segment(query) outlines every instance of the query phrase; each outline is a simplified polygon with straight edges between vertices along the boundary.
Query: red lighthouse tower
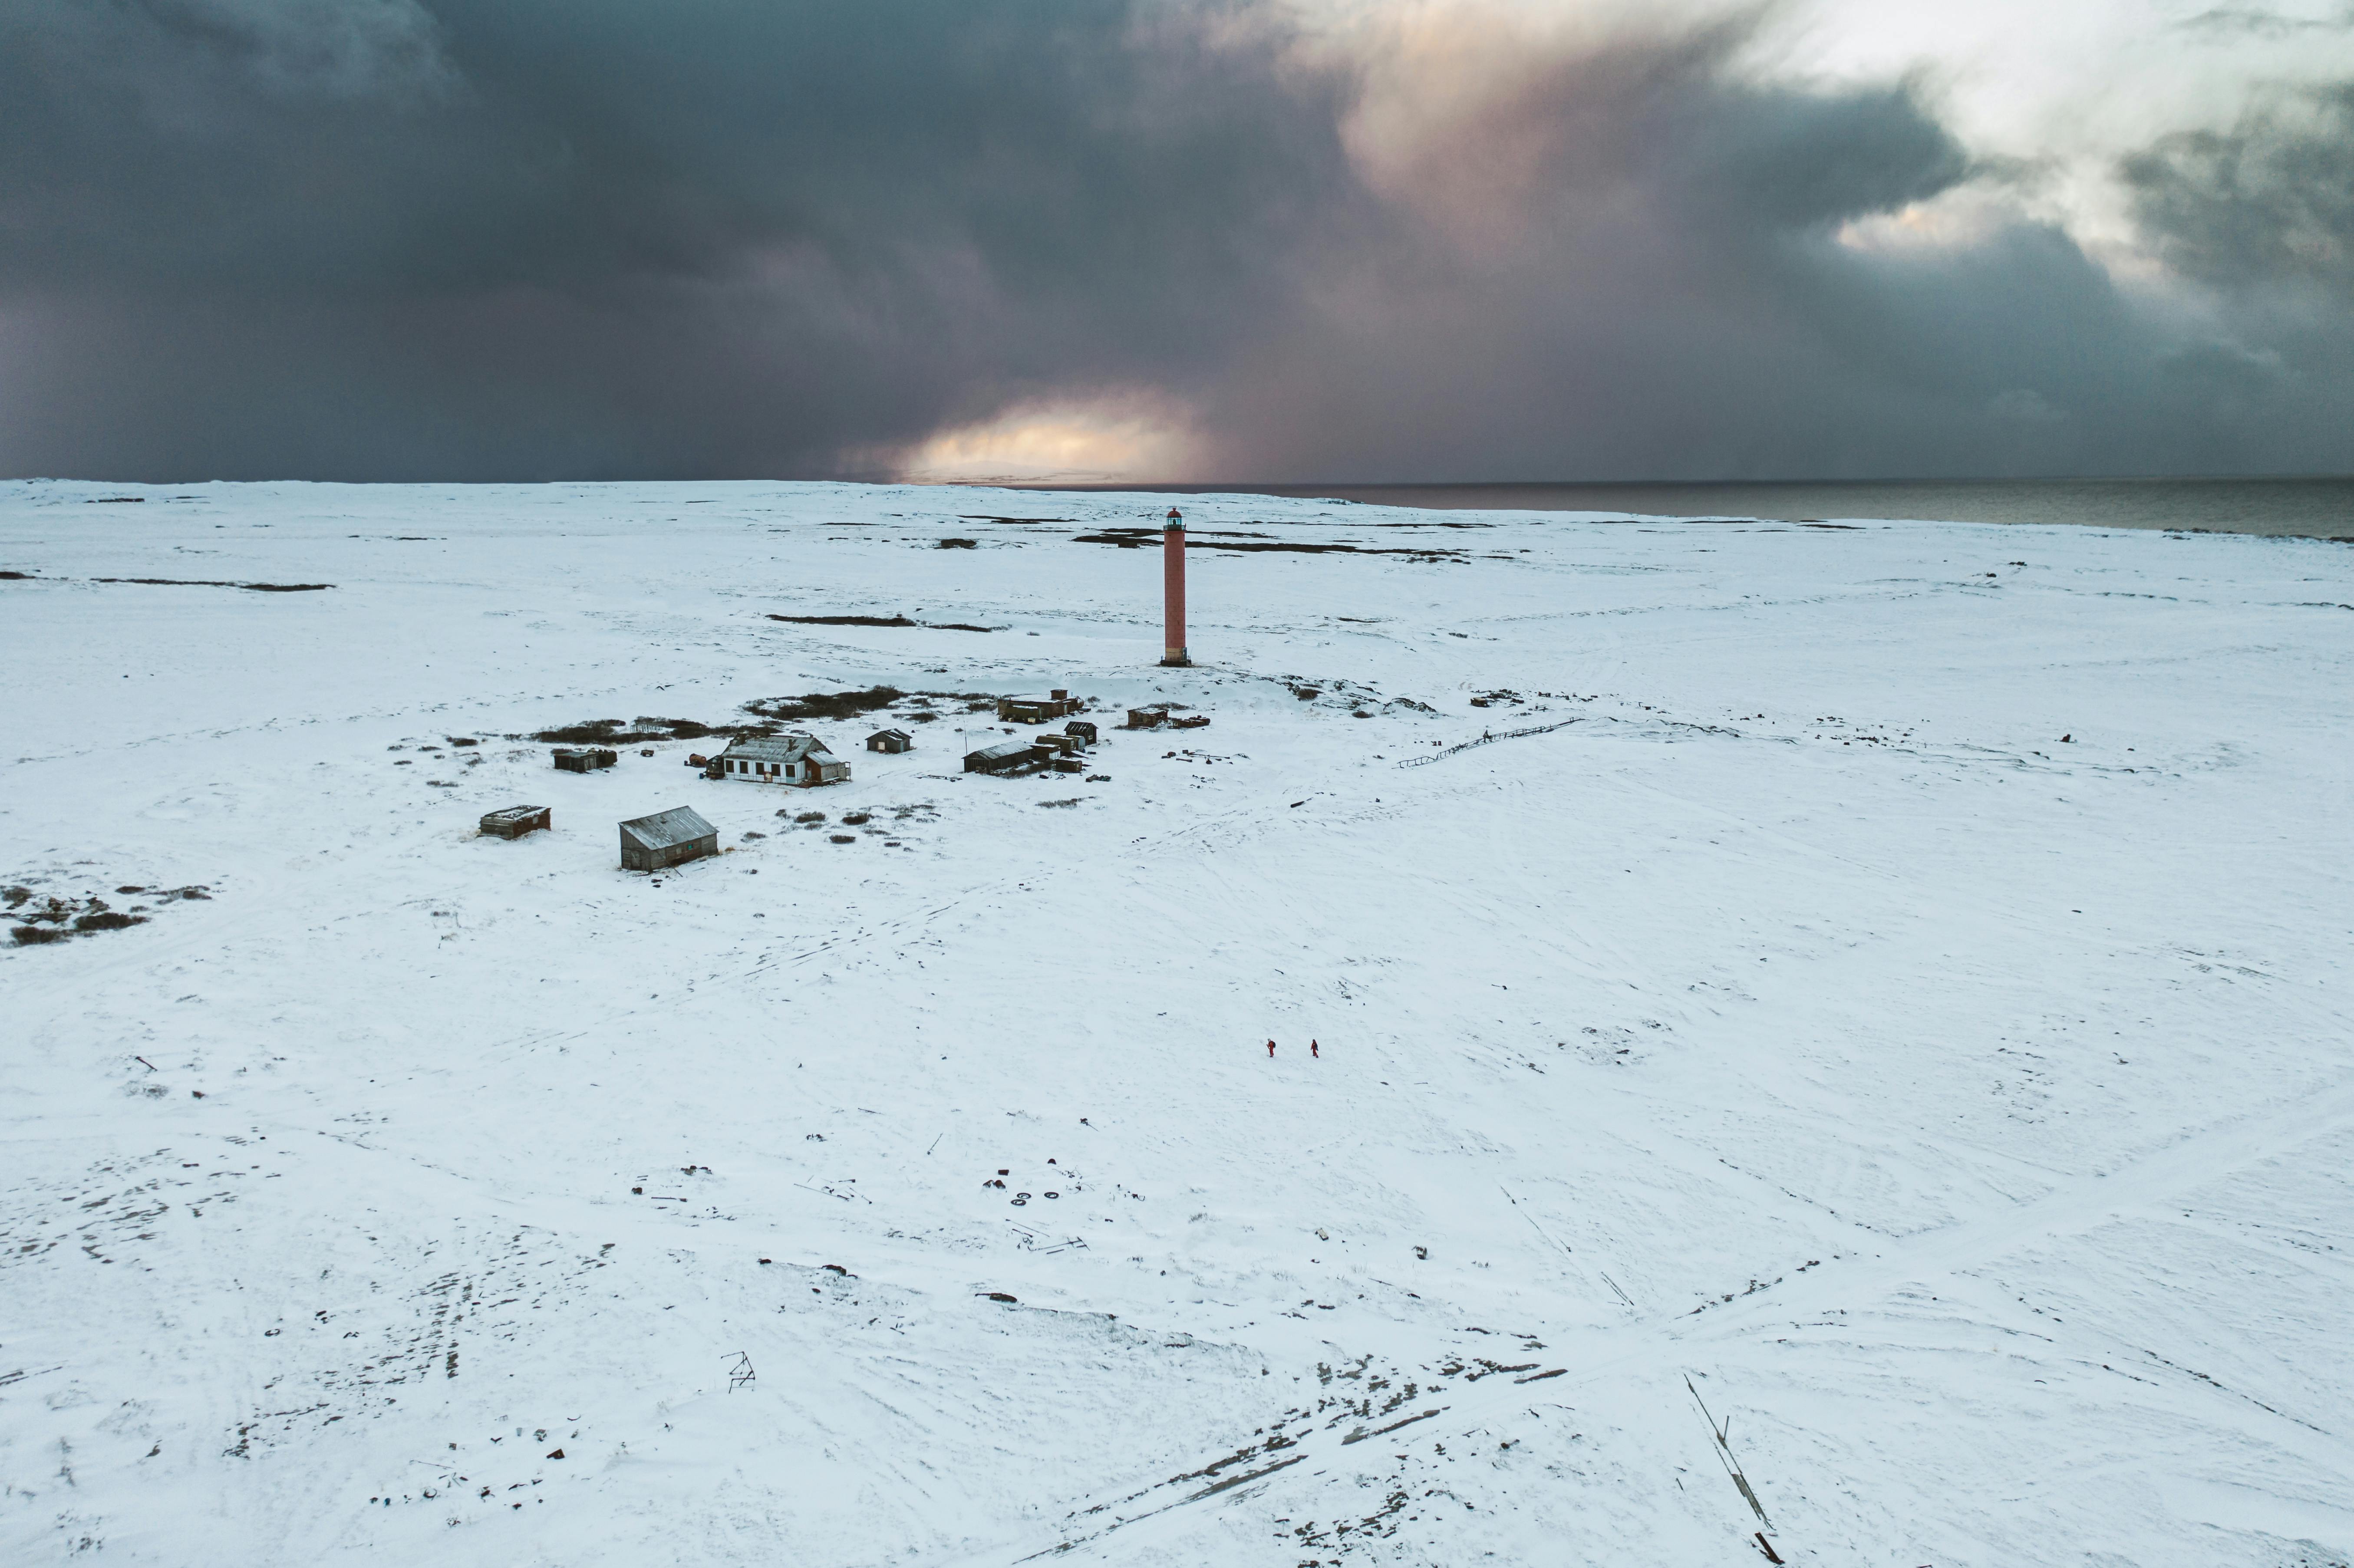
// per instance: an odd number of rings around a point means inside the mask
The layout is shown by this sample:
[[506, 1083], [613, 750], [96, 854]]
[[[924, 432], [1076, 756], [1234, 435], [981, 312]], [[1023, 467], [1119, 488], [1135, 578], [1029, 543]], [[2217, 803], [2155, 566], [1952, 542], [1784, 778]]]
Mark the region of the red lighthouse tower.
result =
[[1185, 534], [1182, 514], [1173, 504], [1165, 516], [1163, 546], [1166, 633], [1163, 665], [1181, 666], [1190, 664], [1185, 630]]

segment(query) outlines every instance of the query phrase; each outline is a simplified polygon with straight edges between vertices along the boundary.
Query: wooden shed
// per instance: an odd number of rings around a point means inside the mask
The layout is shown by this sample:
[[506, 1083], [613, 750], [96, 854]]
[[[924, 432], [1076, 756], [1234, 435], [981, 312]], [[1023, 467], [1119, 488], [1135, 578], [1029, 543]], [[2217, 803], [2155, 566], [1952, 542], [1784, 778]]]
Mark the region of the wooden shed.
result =
[[617, 761], [617, 751], [608, 748], [588, 747], [560, 747], [554, 752], [554, 764], [557, 769], [583, 772], [613, 768]]
[[1025, 767], [1043, 759], [1040, 748], [1027, 741], [1013, 740], [969, 752], [963, 759], [963, 769], [970, 772], [1002, 773]]
[[479, 829], [483, 834], [508, 839], [518, 838], [532, 832], [550, 830], [552, 823], [551, 809], [543, 806], [517, 805], [487, 813], [480, 819]]
[[679, 807], [619, 823], [622, 868], [631, 870], [655, 871], [719, 853], [716, 830], [691, 808]]
[[1092, 747], [1098, 743], [1098, 730], [1095, 722], [1081, 720], [1072, 720], [1065, 725], [1065, 733], [1074, 737], [1086, 747]]
[[895, 728], [886, 728], [874, 733], [866, 738], [865, 747], [869, 751], [885, 753], [903, 753], [912, 749], [912, 736], [908, 732]]

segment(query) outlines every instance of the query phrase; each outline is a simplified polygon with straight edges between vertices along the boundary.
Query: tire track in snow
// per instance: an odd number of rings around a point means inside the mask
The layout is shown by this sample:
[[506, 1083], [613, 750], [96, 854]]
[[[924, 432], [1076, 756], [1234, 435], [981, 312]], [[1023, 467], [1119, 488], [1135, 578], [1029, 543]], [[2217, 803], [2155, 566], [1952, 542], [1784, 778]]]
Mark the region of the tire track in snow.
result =
[[[1784, 1290], [1779, 1282], [1718, 1310], [1650, 1319], [1621, 1328], [1582, 1331], [1577, 1338], [1614, 1352], [1577, 1368], [1553, 1368], [1501, 1381], [1489, 1377], [1421, 1402], [1427, 1418], [1479, 1424], [1507, 1414], [1525, 1398], [1520, 1386], [1545, 1380], [1550, 1398], [1609, 1377], [1664, 1377], [1765, 1326], [1807, 1315], [1877, 1303], [1903, 1286], [1929, 1284], [1995, 1260], [2025, 1244], [2089, 1230], [2147, 1213], [2166, 1201], [2326, 1136], [2354, 1128], [2354, 1090], [2280, 1110], [2232, 1118], [2035, 1200], [1908, 1238], [1875, 1254], [1832, 1260]], [[1184, 1495], [1169, 1495], [1204, 1471], [1197, 1467], [1115, 1501], [1083, 1504], [1069, 1516], [1076, 1520], [1136, 1502], [1150, 1504], [1094, 1529], [1042, 1546], [1033, 1542], [948, 1560], [940, 1568], [1012, 1568], [1044, 1557], [1097, 1562], [1116, 1535], [1122, 1550], [1168, 1542], [1194, 1526], [1197, 1503], [1232, 1504], [1264, 1489], [1251, 1485], [1310, 1459], [1337, 1458], [1345, 1446], [1379, 1435], [1362, 1425], [1345, 1436], [1330, 1426], [1281, 1445], [1286, 1460]], [[2354, 1467], [2354, 1442], [2323, 1432], [2336, 1445]], [[2273, 1413], [2308, 1434], [2320, 1431], [2296, 1416]]]

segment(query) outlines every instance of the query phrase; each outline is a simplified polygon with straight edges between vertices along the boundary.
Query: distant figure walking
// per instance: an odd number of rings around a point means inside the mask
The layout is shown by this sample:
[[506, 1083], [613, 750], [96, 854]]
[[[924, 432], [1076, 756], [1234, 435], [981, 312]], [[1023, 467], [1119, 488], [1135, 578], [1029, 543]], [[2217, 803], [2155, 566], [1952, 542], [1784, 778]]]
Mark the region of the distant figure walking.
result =
[[1316, 1039], [1311, 1039], [1311, 1057], [1320, 1059], [1320, 1050]]
[[1271, 1059], [1275, 1056], [1277, 1048], [1275, 1042], [1271, 1039], [1267, 1042], [1267, 1054]]

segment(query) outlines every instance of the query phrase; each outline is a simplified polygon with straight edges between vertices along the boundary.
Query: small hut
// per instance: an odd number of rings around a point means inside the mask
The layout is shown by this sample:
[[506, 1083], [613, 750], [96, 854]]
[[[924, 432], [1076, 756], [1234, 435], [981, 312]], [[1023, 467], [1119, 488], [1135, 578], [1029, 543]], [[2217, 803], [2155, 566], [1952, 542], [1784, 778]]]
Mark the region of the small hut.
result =
[[810, 787], [846, 780], [852, 776], [849, 765], [833, 755], [822, 740], [805, 732], [795, 732], [780, 737], [735, 739], [709, 766], [713, 777], [754, 782]]
[[719, 853], [716, 830], [691, 808], [679, 807], [619, 823], [622, 868], [652, 872]]
[[557, 769], [580, 772], [610, 768], [615, 766], [618, 758], [616, 750], [608, 748], [588, 747], [559, 747], [554, 753], [554, 765]]
[[487, 813], [480, 819], [479, 829], [482, 834], [514, 840], [533, 832], [549, 830], [552, 825], [551, 809], [540, 806], [518, 805]]
[[908, 732], [895, 728], [886, 728], [874, 733], [866, 738], [865, 748], [873, 752], [886, 753], [905, 753], [912, 748], [912, 736]]
[[1097, 725], [1091, 721], [1073, 720], [1065, 725], [1065, 733], [1074, 737], [1084, 747], [1092, 747], [1098, 743], [1098, 732]]
[[1150, 708], [1132, 708], [1128, 710], [1126, 728], [1136, 729], [1156, 727], [1163, 723], [1167, 715], [1160, 710]]

